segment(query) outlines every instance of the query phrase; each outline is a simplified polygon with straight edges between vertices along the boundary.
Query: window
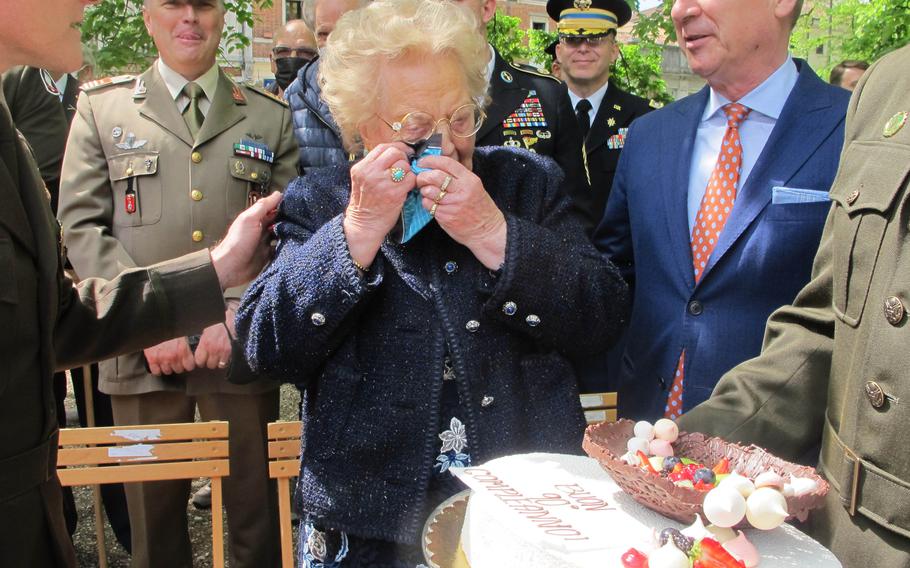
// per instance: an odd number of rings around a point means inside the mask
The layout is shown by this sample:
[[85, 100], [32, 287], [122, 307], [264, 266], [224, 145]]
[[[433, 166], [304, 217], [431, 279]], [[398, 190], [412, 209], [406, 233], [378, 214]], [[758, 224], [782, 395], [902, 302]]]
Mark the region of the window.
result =
[[531, 15], [530, 18], [531, 29], [542, 31], [547, 31], [548, 25], [548, 17], [540, 15]]
[[816, 47], [816, 54], [820, 54], [818, 55], [824, 54], [824, 45], [820, 45]]
[[302, 0], [286, 0], [285, 4], [286, 8], [285, 12], [286, 16], [286, 21], [290, 20], [299, 19], [302, 17]]

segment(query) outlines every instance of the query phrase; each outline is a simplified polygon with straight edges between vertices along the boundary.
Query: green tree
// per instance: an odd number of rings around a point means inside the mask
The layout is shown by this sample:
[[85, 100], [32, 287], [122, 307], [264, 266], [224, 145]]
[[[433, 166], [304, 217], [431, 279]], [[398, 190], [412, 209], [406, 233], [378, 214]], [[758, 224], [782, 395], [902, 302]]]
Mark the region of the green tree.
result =
[[666, 84], [662, 77], [661, 62], [662, 58], [660, 49], [654, 46], [645, 49], [641, 44], [627, 44], [621, 46], [621, 57], [613, 67], [611, 77], [625, 90], [637, 95], [651, 100], [661, 105], [674, 101], [669, 93]]
[[[145, 68], [156, 55], [155, 48], [145, 29], [141, 11], [143, 0], [105, 0], [87, 8], [82, 27], [82, 41], [94, 66], [96, 75], [100, 75], [126, 71], [137, 71]], [[224, 0], [227, 12], [234, 15], [235, 24], [225, 26], [221, 44], [223, 52], [230, 53], [243, 49], [251, 43], [244, 31], [244, 26], [251, 29], [255, 22], [253, 8], [265, 8], [272, 5], [272, 0]]]

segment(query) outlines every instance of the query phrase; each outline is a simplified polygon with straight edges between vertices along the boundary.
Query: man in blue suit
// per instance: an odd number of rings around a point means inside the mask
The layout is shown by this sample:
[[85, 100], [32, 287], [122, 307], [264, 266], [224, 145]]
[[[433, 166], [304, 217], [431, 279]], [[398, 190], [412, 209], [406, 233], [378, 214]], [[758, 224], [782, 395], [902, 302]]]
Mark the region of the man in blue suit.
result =
[[848, 94], [821, 81], [805, 61], [788, 56], [789, 37], [801, 9], [802, 0], [742, 0], [733, 4], [724, 0], [676, 0], [671, 12], [679, 42], [693, 71], [706, 79], [708, 86], [695, 94], [638, 119], [630, 129], [603, 219], [594, 236], [595, 244], [622, 270], [634, 291], [634, 304], [616, 386], [622, 416], [639, 419], [673, 417], [707, 399], [720, 376], [737, 364], [759, 354], [766, 319], [775, 308], [790, 302], [808, 280], [829, 204], [827, 193], [835, 177], [842, 141]]

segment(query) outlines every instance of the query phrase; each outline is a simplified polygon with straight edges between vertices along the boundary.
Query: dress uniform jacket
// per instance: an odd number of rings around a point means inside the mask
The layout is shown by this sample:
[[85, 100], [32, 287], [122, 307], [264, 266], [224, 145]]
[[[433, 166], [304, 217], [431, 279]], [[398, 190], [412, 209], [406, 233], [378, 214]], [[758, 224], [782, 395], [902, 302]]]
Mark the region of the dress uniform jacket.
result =
[[652, 110], [649, 101], [621, 90], [611, 81], [592, 124], [584, 144], [587, 171], [590, 177], [590, 192], [580, 192], [575, 201], [585, 217], [586, 225], [592, 232], [603, 216], [607, 200], [627, 133], [632, 121]]
[[707, 432], [733, 440], [759, 444], [784, 457], [796, 458], [822, 442], [818, 469], [832, 483], [825, 507], [809, 516], [811, 533], [838, 556], [845, 566], [910, 567], [910, 452], [905, 448], [910, 417], [910, 351], [910, 327], [905, 309], [910, 301], [910, 238], [908, 231], [910, 184], [910, 81], [905, 70], [910, 66], [910, 47], [887, 56], [867, 72], [851, 98], [839, 173], [830, 193], [832, 204], [813, 269], [813, 278], [792, 304], [775, 312], [769, 320], [761, 356], [736, 367], [724, 376], [710, 399], [679, 419], [682, 429]]
[[580, 131], [567, 94], [559, 81], [551, 76], [531, 71], [527, 68], [509, 64], [496, 52], [494, 70], [490, 81], [489, 94], [492, 100], [486, 110], [486, 119], [476, 135], [476, 146], [505, 146], [521, 148], [554, 158], [564, 172], [567, 180], [566, 189], [573, 197], [588, 190], [587, 179], [584, 169]]
[[216, 275], [205, 250], [154, 268], [130, 270], [109, 283], [91, 278], [76, 286], [62, 273], [60, 228], [52, 216], [46, 191], [33, 156], [13, 126], [5, 103], [0, 97], [0, 266], [0, 430], [0, 566], [71, 566], [76, 563], [63, 518], [60, 487], [55, 474], [57, 427], [52, 381], [55, 368], [66, 368], [190, 332], [198, 326], [223, 319], [224, 307]]
[[[296, 147], [291, 130], [289, 112], [284, 103], [253, 87], [237, 86], [221, 71], [215, 95], [195, 143], [155, 64], [140, 77], [125, 76], [84, 85], [68, 143], [61, 195], [60, 219], [66, 229], [69, 257], [78, 275], [110, 277], [125, 268], [148, 264], [212, 246], [223, 236], [231, 221], [247, 206], [250, 193], [285, 186], [296, 174]], [[143, 354], [139, 352], [101, 363], [101, 391], [116, 395], [164, 391], [186, 391], [188, 395], [215, 392], [259, 392], [276, 387], [274, 383], [259, 380], [244, 386], [226, 383], [223, 370], [199, 369], [185, 376], [157, 377], [147, 371]], [[227, 289], [225, 298], [239, 298], [243, 289]], [[126, 199], [132, 189], [135, 211], [130, 213]], [[273, 155], [272, 164], [262, 157], [269, 152]]]

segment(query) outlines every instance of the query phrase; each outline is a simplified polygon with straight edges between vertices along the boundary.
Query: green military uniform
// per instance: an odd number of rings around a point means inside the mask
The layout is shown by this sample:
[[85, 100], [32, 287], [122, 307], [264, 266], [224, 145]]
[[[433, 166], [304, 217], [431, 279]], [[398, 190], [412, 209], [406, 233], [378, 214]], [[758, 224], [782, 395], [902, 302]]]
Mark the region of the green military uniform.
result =
[[[296, 145], [291, 131], [289, 111], [284, 103], [256, 88], [238, 85], [217, 69], [217, 86], [201, 127], [194, 139], [160, 71], [158, 62], [139, 77], [122, 76], [83, 85], [65, 156], [59, 216], [66, 230], [70, 261], [78, 275], [107, 277], [127, 267], [146, 264], [209, 247], [222, 238], [231, 221], [257, 196], [285, 186], [296, 174]], [[101, 362], [101, 391], [111, 394], [116, 424], [192, 421], [196, 403], [203, 418], [230, 420], [231, 476], [224, 483], [232, 566], [270, 566], [278, 560], [276, 498], [269, 485], [266, 464], [266, 422], [278, 419], [278, 384], [263, 379], [242, 385], [227, 383], [225, 370], [200, 369], [179, 375], [155, 376], [148, 372], [142, 351]], [[126, 487], [133, 532], [133, 566], [187, 566], [192, 562], [185, 511], [190, 482], [143, 483]], [[243, 289], [226, 290], [226, 299], [239, 298]]]
[[68, 368], [191, 331], [201, 325], [213, 323], [223, 317], [224, 307], [217, 278], [205, 250], [155, 268], [131, 270], [110, 282], [92, 279], [75, 286], [62, 272], [60, 230], [51, 212], [48, 197], [32, 153], [14, 128], [5, 102], [0, 96], [0, 266], [0, 410], [0, 566], [75, 566], [75, 559], [63, 517], [60, 487], [55, 473], [57, 428], [52, 383], [54, 368]]
[[56, 211], [57, 197], [59, 189], [60, 175], [68, 127], [67, 119], [56, 86], [47, 71], [29, 66], [18, 66], [10, 69], [2, 74], [3, 92], [17, 129], [24, 135], [34, 153], [42, 176], [52, 196], [52, 207]]
[[710, 399], [678, 420], [684, 430], [708, 432], [735, 441], [756, 443], [792, 460], [822, 444], [818, 469], [832, 484], [824, 509], [813, 512], [808, 527], [811, 534], [838, 556], [845, 566], [910, 567], [910, 455], [905, 444], [910, 418], [910, 323], [906, 312], [910, 302], [910, 199], [910, 76], [910, 47], [884, 57], [868, 71], [854, 93], [847, 116], [846, 137], [838, 174], [830, 194], [833, 203], [813, 269], [813, 278], [791, 305], [780, 309], [769, 318], [762, 355], [735, 368], [723, 377]]

